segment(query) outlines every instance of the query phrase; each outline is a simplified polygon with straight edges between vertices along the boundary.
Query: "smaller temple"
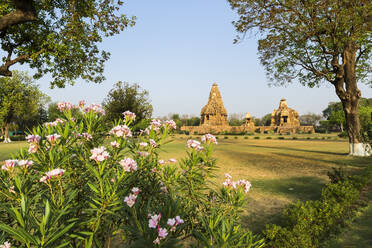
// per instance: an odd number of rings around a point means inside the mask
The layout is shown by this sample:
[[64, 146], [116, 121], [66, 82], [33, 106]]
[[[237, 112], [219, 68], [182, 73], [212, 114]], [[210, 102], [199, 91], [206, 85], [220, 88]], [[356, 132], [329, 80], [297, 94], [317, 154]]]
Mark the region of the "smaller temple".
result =
[[247, 113], [245, 117], [245, 123], [244, 125], [246, 129], [254, 129], [255, 127], [254, 121], [253, 120], [250, 114], [251, 113]]
[[299, 115], [297, 111], [288, 107], [287, 104], [286, 99], [282, 98], [279, 105], [279, 108], [273, 111], [271, 115], [271, 126], [275, 126], [294, 127], [298, 127], [300, 126]]

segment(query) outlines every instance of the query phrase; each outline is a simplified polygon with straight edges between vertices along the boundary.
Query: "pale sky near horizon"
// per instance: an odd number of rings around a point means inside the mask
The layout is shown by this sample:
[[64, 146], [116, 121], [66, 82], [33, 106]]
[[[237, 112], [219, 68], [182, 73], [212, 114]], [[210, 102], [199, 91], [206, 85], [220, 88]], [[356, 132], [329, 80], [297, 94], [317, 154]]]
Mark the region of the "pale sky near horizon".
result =
[[[68, 86], [63, 89], [49, 89], [50, 78], [46, 76], [38, 81], [42, 91], [51, 96], [53, 101], [69, 101], [76, 104], [80, 99], [85, 99], [89, 103], [101, 103], [109, 91], [117, 81], [125, 81], [131, 83], [137, 83], [143, 88], [149, 91], [151, 102], [154, 108], [153, 118], [174, 113], [193, 115], [198, 116], [202, 107], [207, 103], [209, 92], [214, 81], [218, 84], [228, 114], [250, 112], [252, 116], [261, 117], [278, 107], [281, 98], [286, 98], [289, 107], [296, 109], [301, 115], [310, 112], [319, 113], [326, 108], [329, 102], [339, 100], [330, 84], [317, 88], [307, 88], [297, 83], [283, 87], [269, 87], [265, 72], [258, 59], [257, 50], [257, 41], [255, 37], [246, 37], [244, 41], [238, 44], [233, 44], [236, 33], [231, 22], [237, 18], [226, 0], [191, 0], [187, 1], [169, 0], [127, 0], [122, 10], [124, 14], [137, 16], [137, 22], [135, 26], [124, 31], [120, 34], [103, 41], [101, 47], [112, 54], [110, 60], [106, 62], [105, 70], [106, 82], [99, 84], [80, 82], [73, 86]], [[372, 98], [372, 89], [364, 85], [359, 84], [363, 97]]]

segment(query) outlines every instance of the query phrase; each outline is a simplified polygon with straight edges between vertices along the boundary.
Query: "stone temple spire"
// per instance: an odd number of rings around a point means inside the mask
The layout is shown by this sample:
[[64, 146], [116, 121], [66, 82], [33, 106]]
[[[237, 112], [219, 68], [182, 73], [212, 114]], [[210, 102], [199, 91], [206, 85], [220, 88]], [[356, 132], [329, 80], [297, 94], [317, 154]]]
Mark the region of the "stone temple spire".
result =
[[216, 126], [224, 125], [228, 125], [227, 116], [227, 112], [223, 104], [222, 99], [220, 92], [216, 83], [214, 83], [210, 92], [208, 101], [207, 105], [204, 106], [201, 111], [201, 125], [206, 124]]

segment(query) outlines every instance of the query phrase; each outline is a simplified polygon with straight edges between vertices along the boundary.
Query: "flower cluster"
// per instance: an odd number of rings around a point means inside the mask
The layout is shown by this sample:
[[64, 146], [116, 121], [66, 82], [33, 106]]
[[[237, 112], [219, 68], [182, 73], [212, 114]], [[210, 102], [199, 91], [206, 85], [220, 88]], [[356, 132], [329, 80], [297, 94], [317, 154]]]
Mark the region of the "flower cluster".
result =
[[135, 187], [131, 189], [133, 194], [129, 194], [129, 196], [126, 196], [124, 200], [125, 203], [130, 207], [132, 207], [136, 202], [137, 197], [140, 191], [139, 188]]
[[123, 160], [119, 161], [119, 163], [122, 167], [124, 171], [129, 172], [138, 170], [137, 169], [137, 165], [136, 161], [132, 160], [134, 159], [128, 158], [124, 158]]
[[157, 142], [156, 144], [155, 140], [151, 139], [149, 139], [149, 142], [152, 147], [155, 148], [157, 147]]
[[164, 123], [164, 125], [171, 129], [174, 129], [174, 131], [177, 127], [176, 123], [172, 120], [166, 120]]
[[122, 137], [124, 138], [128, 137], [132, 137], [132, 134], [130, 129], [125, 125], [118, 125], [111, 129], [109, 133], [118, 137]]
[[116, 141], [112, 141], [114, 142], [110, 142], [110, 145], [114, 148], [119, 148], [120, 146], [120, 144]]
[[178, 161], [176, 159], [172, 158], [171, 158], [167, 161], [171, 163], [176, 163]]
[[124, 118], [127, 120], [135, 120], [136, 116], [136, 114], [132, 112], [128, 111], [124, 111], [126, 112], [123, 112]]
[[62, 136], [56, 133], [54, 133], [54, 134], [46, 136], [46, 137], [48, 141], [53, 143], [54, 142]]
[[44, 126], [47, 127], [55, 127], [59, 125], [57, 124], [61, 124], [65, 123], [65, 120], [57, 118], [54, 122], [48, 122], [44, 123]]
[[57, 105], [60, 112], [62, 112], [66, 110], [70, 110], [74, 107], [73, 106], [71, 103], [67, 102], [59, 102]]
[[55, 169], [46, 173], [46, 175], [41, 178], [40, 177], [40, 182], [46, 183], [46, 181], [50, 180], [52, 177], [61, 176], [64, 174], [65, 170], [58, 168], [56, 169]]
[[206, 134], [201, 137], [201, 141], [204, 143], [213, 143], [217, 145], [218, 144], [217, 141], [216, 137], [211, 134]]
[[84, 132], [86, 133], [79, 134], [81, 133], [77, 133], [76, 136], [76, 137], [81, 138], [79, 137], [84, 138], [88, 141], [92, 139], [92, 135], [89, 135], [91, 134]]
[[231, 174], [230, 176], [227, 172], [225, 175], [226, 178], [224, 183], [222, 184], [226, 187], [233, 187], [231, 188], [235, 189], [239, 186], [243, 187], [245, 193], [246, 193], [250, 190], [251, 186], [251, 183], [249, 181], [245, 180], [232, 181], [231, 178], [232, 180]]
[[11, 243], [10, 243], [6, 241], [7, 242], [4, 242], [1, 246], [0, 244], [0, 248], [11, 248]]
[[[158, 237], [152, 242], [155, 244], [160, 244], [160, 241], [165, 238], [167, 237], [168, 233], [166, 228], [161, 228], [159, 224], [160, 222], [161, 217], [161, 213], [157, 214], [159, 215], [153, 215], [149, 214], [149, 225], [148, 223], [149, 228], [152, 228], [157, 229], [158, 235]], [[174, 232], [176, 230], [176, 226], [180, 224], [182, 224], [185, 222], [179, 217], [181, 216], [177, 216], [174, 218], [168, 219], [167, 224], [171, 227], [170, 231]]]
[[187, 142], [187, 147], [193, 149], [197, 150], [198, 151], [202, 150], [203, 148], [198, 141], [189, 139]]
[[101, 162], [105, 160], [110, 157], [108, 152], [107, 152], [105, 147], [104, 146], [100, 146], [102, 147], [95, 148], [90, 151], [92, 155], [91, 155], [90, 159], [92, 159], [96, 161], [97, 162]]
[[32, 143], [38, 143], [41, 139], [42, 138], [38, 135], [30, 135], [26, 136], [26, 138], [27, 142]]
[[22, 168], [27, 168], [33, 165], [33, 161], [29, 160], [6, 160], [4, 164], [1, 168], [3, 170], [9, 171], [13, 168], [17, 166], [24, 167]]
[[85, 112], [87, 113], [91, 111], [98, 114], [105, 115], [105, 111], [101, 105], [99, 104], [92, 104], [90, 105], [84, 109], [84, 113]]

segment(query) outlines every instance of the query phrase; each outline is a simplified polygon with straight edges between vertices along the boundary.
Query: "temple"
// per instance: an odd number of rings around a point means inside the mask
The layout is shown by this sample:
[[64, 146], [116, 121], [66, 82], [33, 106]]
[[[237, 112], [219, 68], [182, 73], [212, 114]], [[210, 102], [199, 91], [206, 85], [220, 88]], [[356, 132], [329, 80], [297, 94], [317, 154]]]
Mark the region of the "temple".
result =
[[279, 133], [314, 132], [314, 126], [301, 126], [300, 124], [298, 112], [288, 107], [287, 104], [286, 99], [281, 99], [278, 109], [274, 109], [271, 115], [271, 126], [255, 126], [253, 119], [249, 113], [246, 114], [244, 124], [240, 126], [229, 126], [227, 116], [227, 112], [224, 106], [220, 92], [216, 83], [214, 83], [210, 92], [208, 102], [201, 110], [201, 117], [200, 126], [185, 126], [181, 127], [181, 130], [199, 134], [212, 133], [216, 134], [226, 132], [236, 133], [249, 132], [256, 132], [265, 133], [269, 131]]

